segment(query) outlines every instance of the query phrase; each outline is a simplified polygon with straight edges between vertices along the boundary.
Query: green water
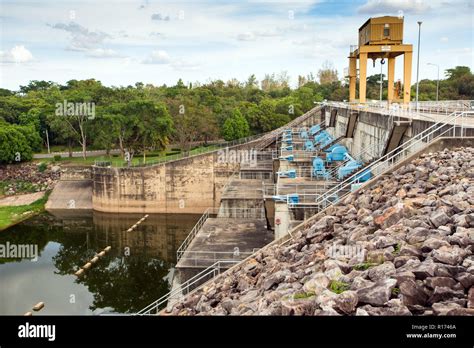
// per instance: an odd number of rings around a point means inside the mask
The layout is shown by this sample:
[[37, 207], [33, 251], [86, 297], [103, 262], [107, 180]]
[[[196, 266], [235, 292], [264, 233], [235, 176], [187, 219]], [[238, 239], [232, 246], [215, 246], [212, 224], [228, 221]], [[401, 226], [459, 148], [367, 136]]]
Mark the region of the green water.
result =
[[[135, 313], [170, 290], [169, 280], [176, 258], [176, 250], [200, 217], [193, 215], [172, 215], [152, 214], [133, 232], [125, 232], [128, 228], [144, 215], [120, 214], [121, 215], [88, 212], [74, 215], [55, 214], [56, 216], [45, 213], [10, 228], [0, 233], [0, 245], [37, 245], [39, 256], [37, 260], [13, 258], [0, 258], [0, 315], [21, 315], [31, 310], [32, 306], [39, 302], [45, 302], [45, 307], [37, 314], [48, 315], [62, 314], [69, 315], [85, 315], [111, 313]], [[97, 253], [109, 245], [113, 248], [80, 278], [73, 274]]]

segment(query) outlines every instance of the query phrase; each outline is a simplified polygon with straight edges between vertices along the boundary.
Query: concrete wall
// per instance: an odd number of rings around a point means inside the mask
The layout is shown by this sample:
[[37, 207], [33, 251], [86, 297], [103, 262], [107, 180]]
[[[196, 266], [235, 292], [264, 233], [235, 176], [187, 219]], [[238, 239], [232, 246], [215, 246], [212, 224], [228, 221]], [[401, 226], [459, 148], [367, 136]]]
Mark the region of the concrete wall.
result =
[[[365, 151], [367, 152], [363, 154], [362, 159], [371, 160], [371, 154], [378, 158], [382, 153], [388, 140], [392, 125], [392, 119], [390, 116], [372, 112], [360, 111], [353, 138], [344, 139], [340, 142], [346, 146], [351, 154], [357, 155]], [[326, 123], [329, 124], [331, 110], [337, 109], [336, 126], [326, 129], [335, 138], [345, 135], [346, 129], [348, 123], [351, 110], [337, 107], [327, 107], [326, 116]], [[402, 143], [408, 140], [413, 136], [422, 132], [433, 125], [434, 121], [413, 119], [411, 124], [406, 131], [402, 140]], [[474, 136], [474, 128], [465, 129], [465, 136]], [[449, 127], [444, 127], [434, 133], [434, 137], [445, 131]], [[400, 117], [394, 117], [398, 121], [408, 121], [411, 119]], [[452, 136], [451, 131], [444, 136]], [[446, 116], [440, 116], [441, 121]], [[458, 128], [458, 136], [460, 131]]]
[[[188, 213], [199, 214], [204, 212], [207, 208], [219, 206], [222, 189], [233, 172], [238, 169], [239, 164], [219, 161], [219, 153], [215, 151], [207, 154], [198, 155], [191, 157], [148, 167], [132, 168], [113, 168], [93, 167], [93, 210], [106, 212], [141, 213]], [[251, 143], [231, 148], [236, 150], [252, 148], [255, 144]]]
[[[346, 146], [351, 154], [356, 155], [361, 153], [370, 149], [370, 151], [362, 156], [363, 159], [370, 160], [370, 153], [379, 156], [383, 150], [389, 134], [391, 125], [389, 117], [374, 113], [360, 111], [356, 125], [353, 138], [347, 138], [342, 140], [341, 143]], [[345, 135], [348, 122], [351, 110], [341, 108], [337, 108], [336, 127], [327, 128], [327, 131], [335, 138]], [[326, 113], [327, 122], [329, 123], [330, 112]]]

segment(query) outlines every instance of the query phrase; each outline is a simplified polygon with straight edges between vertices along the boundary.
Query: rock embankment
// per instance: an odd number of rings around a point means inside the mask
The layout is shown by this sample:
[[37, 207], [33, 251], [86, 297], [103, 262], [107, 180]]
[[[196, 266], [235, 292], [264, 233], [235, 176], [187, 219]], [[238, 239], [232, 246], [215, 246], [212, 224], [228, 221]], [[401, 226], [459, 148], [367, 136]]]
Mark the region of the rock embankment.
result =
[[50, 190], [54, 188], [54, 186], [60, 177], [60, 166], [48, 164], [43, 171], [40, 171], [38, 164], [32, 163], [25, 163], [9, 165], [0, 165], [0, 181], [7, 183], [3, 189], [6, 196], [10, 196], [27, 192], [38, 192]]
[[338, 204], [323, 211], [319, 219], [294, 235], [288, 243], [269, 247], [259, 252], [251, 259], [228, 272], [215, 281], [182, 299], [170, 309], [173, 315], [474, 315], [474, 148], [458, 148], [423, 155], [367, 188], [350, 195]]

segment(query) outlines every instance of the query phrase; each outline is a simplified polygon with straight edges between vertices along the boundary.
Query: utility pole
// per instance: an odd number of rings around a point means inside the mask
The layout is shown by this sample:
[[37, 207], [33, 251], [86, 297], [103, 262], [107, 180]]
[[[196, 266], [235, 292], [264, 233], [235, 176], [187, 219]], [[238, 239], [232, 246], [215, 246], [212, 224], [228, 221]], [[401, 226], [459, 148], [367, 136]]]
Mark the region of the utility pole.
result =
[[436, 66], [437, 68], [437, 80], [436, 97], [436, 101], [439, 101], [439, 81], [440, 83], [439, 76], [439, 66], [438, 64], [428, 63], [426, 64], [429, 65]]
[[417, 61], [417, 65], [416, 90], [416, 109], [418, 112], [418, 104], [419, 98], [418, 100], [419, 92], [419, 68], [420, 50], [420, 45], [421, 31], [421, 27], [422, 21], [418, 21], [419, 28], [418, 35], [418, 48]]
[[380, 77], [380, 94], [379, 98], [381, 102], [382, 101], [383, 87], [383, 65], [385, 62], [383, 58], [382, 57], [380, 64], [381, 64]]

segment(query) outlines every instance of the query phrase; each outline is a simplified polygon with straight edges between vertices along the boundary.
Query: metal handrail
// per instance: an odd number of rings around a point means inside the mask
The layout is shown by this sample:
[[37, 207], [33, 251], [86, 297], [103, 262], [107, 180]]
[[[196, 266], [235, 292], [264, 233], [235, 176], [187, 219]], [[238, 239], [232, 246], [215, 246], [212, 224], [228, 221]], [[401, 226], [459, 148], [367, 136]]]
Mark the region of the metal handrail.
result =
[[[187, 152], [183, 152], [176, 154], [168, 156], [164, 156], [153, 160], [149, 160], [145, 163], [140, 163], [128, 165], [126, 161], [116, 167], [146, 167], [169, 162], [180, 159], [188, 158], [206, 153], [210, 153], [212, 152], [221, 150], [223, 148], [232, 147], [262, 139], [267, 135], [273, 132], [272, 130], [271, 132], [267, 132], [258, 134], [251, 136], [230, 141], [226, 141], [213, 144], [207, 147], [202, 148], [198, 148], [197, 151], [192, 150]], [[112, 161], [96, 160], [94, 165], [98, 167], [106, 167], [112, 165]]]
[[156, 315], [161, 306], [165, 304], [174, 297], [178, 296], [180, 297], [193, 286], [210, 275], [214, 277], [218, 274], [220, 274], [221, 268], [226, 264], [235, 264], [241, 261], [227, 260], [222, 260], [216, 262], [201, 272], [191, 278], [187, 281], [182, 284], [176, 289], [169, 292], [147, 306], [134, 315]]
[[210, 209], [208, 208], [203, 214], [198, 221], [194, 226], [188, 235], [178, 248], [176, 252], [177, 257], [177, 261], [179, 261], [182, 255], [192, 241], [204, 224], [209, 217], [210, 213]]
[[[347, 188], [351, 185], [358, 182], [358, 176], [370, 170], [374, 176], [379, 175], [374, 172], [381, 167], [387, 165], [390, 161], [392, 165], [385, 168], [388, 169], [395, 164], [400, 160], [406, 158], [409, 154], [402, 156], [399, 155], [426, 139], [427, 140], [426, 145], [432, 143], [434, 139], [438, 138], [451, 130], [455, 130], [458, 125], [454, 124], [449, 124], [446, 122], [456, 121], [460, 116], [461, 118], [466, 114], [470, 114], [474, 112], [454, 112], [448, 117], [434, 124], [404, 143], [372, 163], [368, 166], [358, 171], [334, 187], [329, 190], [316, 201], [316, 203], [325, 206], [326, 201], [333, 205], [333, 202], [329, 201], [329, 197], [333, 198], [337, 194], [342, 190]], [[435, 133], [441, 130], [441, 128], [446, 126], [449, 128], [435, 137], [427, 139]], [[461, 136], [463, 136], [463, 124], [461, 124]], [[399, 157], [398, 161], [396, 162], [394, 160], [398, 155]]]
[[188, 235], [178, 248], [176, 252], [178, 262], [187, 251], [187, 249], [207, 220], [210, 216], [214, 216], [217, 218], [238, 218], [261, 219], [265, 219], [265, 212], [264, 207], [258, 208], [243, 208], [235, 207], [235, 208], [217, 207], [217, 208], [209, 207], [203, 214], [198, 221], [193, 227]]

